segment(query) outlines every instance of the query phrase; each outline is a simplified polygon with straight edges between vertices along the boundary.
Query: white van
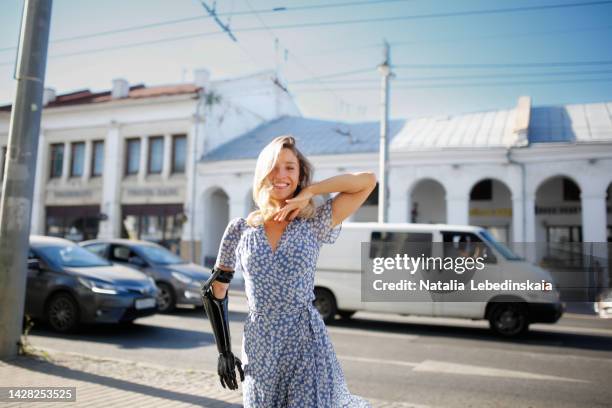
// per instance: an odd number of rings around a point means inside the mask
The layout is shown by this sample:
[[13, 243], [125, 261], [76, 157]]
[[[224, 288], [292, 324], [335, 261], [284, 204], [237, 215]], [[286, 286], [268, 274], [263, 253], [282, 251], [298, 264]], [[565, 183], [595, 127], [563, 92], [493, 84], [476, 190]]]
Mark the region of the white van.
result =
[[[340, 236], [333, 245], [325, 245], [321, 248], [315, 276], [315, 304], [327, 324], [338, 314], [347, 319], [357, 311], [363, 311], [409, 315], [452, 317], [489, 320], [491, 329], [498, 334], [509, 337], [526, 332], [530, 323], [555, 323], [561, 316], [565, 306], [559, 301], [559, 293], [549, 272], [522, 259], [504, 245], [494, 239], [490, 233], [481, 227], [434, 224], [412, 224], [406, 223], [344, 222]], [[526, 281], [548, 283], [540, 290], [488, 290], [481, 292], [477, 301], [465, 301], [457, 291], [431, 293], [429, 299], [412, 298], [409, 293], [404, 297], [411, 301], [362, 301], [362, 243], [369, 243], [370, 253], [363, 255], [366, 260], [374, 258], [372, 248], [401, 248], [406, 242], [419, 242], [431, 251], [438, 252], [429, 255], [440, 256], [457, 242], [467, 242], [478, 243], [480, 254], [486, 257], [486, 268], [476, 272], [469, 278], [478, 284], [490, 280], [499, 281], [510, 280], [515, 282]], [[381, 243], [398, 245], [380, 246]]]

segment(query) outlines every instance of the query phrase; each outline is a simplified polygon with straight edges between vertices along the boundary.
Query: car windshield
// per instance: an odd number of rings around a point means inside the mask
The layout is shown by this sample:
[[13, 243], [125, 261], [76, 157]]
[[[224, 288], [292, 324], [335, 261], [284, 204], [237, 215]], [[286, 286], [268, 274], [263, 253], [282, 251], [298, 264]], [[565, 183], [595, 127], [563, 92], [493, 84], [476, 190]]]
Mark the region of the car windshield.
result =
[[488, 231], [484, 230], [480, 233], [486, 241], [490, 244], [500, 253], [504, 256], [504, 258], [511, 261], [522, 260], [522, 258], [516, 254], [502, 243], [497, 241]]
[[38, 248], [38, 252], [40, 252], [42, 256], [52, 264], [65, 267], [89, 267], [110, 266], [112, 264], [106, 260], [76, 245], [62, 245], [60, 246], [46, 246]]
[[160, 246], [148, 245], [144, 245], [139, 248], [141, 252], [148, 261], [154, 264], [168, 265], [171, 264], [179, 264], [186, 263], [186, 261], [171, 252], [165, 248]]

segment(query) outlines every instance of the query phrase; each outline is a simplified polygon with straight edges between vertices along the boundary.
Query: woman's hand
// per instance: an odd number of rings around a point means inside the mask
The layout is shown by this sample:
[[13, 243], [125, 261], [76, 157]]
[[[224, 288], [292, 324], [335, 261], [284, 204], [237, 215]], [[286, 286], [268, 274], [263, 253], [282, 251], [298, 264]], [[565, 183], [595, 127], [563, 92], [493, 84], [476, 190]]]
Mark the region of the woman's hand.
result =
[[308, 205], [309, 201], [314, 195], [308, 188], [303, 188], [298, 195], [293, 198], [285, 200], [286, 204], [275, 214], [274, 219], [276, 221], [281, 221], [285, 219], [292, 220], [298, 215], [300, 211]]

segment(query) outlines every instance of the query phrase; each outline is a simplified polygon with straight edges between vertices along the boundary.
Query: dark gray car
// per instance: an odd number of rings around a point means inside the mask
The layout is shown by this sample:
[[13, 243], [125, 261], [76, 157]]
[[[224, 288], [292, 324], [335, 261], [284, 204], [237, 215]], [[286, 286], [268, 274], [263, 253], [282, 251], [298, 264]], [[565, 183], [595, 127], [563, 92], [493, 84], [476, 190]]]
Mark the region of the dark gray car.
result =
[[80, 323], [106, 323], [129, 322], [139, 317], [151, 315], [157, 312], [156, 303], [157, 289], [152, 279], [133, 269], [113, 264], [85, 250], [72, 242], [65, 239], [31, 235], [30, 240], [30, 248], [28, 256], [28, 271], [25, 310], [31, 317], [45, 319], [54, 330], [62, 332], [72, 331]]
[[155, 280], [158, 288], [158, 308], [160, 312], [171, 312], [177, 304], [185, 304], [197, 306], [202, 306], [200, 291], [201, 284], [209, 278], [211, 273], [210, 269], [184, 260], [158, 244], [146, 241], [119, 239], [102, 239], [81, 242], [80, 245], [98, 255], [112, 262], [121, 264], [138, 269]]

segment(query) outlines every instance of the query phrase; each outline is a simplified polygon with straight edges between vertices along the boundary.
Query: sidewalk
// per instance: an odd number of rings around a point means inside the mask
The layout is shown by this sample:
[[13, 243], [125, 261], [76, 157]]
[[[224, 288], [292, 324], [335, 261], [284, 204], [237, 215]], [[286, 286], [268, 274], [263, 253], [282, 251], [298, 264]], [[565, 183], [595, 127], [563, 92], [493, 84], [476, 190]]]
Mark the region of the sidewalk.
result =
[[[232, 391], [221, 387], [216, 373], [206, 371], [184, 370], [118, 359], [93, 357], [82, 354], [61, 352], [54, 350], [37, 348], [36, 356], [20, 356], [14, 359], [0, 362], [0, 386], [27, 387], [76, 387], [76, 402], [52, 403], [58, 406], [68, 405], [82, 407], [145, 407], [149, 408], [166, 407], [208, 407], [212, 408], [231, 407], [242, 407], [242, 395], [240, 390]], [[408, 408], [414, 405], [369, 399], [373, 407], [382, 408]], [[38, 402], [24, 403], [12, 403], [0, 402], [0, 407], [41, 407], [51, 403]]]

